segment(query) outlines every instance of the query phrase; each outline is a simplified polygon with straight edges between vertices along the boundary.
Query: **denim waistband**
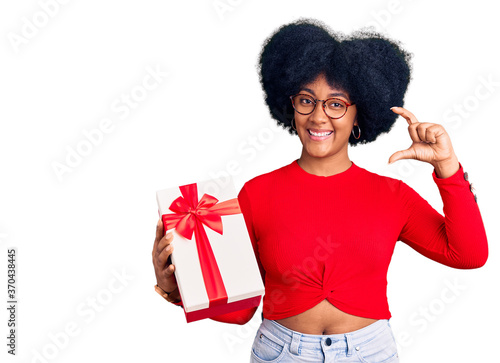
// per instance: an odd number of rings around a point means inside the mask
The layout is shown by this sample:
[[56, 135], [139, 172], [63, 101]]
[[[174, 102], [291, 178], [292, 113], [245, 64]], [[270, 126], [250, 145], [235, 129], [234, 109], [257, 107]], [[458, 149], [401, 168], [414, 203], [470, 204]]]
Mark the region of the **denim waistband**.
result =
[[342, 350], [346, 349], [348, 357], [351, 355], [356, 346], [371, 339], [389, 325], [389, 319], [381, 319], [363, 328], [350, 332], [341, 334], [321, 335], [305, 334], [289, 329], [273, 320], [264, 319], [260, 327], [272, 338], [277, 339], [277, 343], [288, 343], [292, 353], [297, 354], [299, 347], [302, 349], [318, 349], [329, 350], [331, 349]]

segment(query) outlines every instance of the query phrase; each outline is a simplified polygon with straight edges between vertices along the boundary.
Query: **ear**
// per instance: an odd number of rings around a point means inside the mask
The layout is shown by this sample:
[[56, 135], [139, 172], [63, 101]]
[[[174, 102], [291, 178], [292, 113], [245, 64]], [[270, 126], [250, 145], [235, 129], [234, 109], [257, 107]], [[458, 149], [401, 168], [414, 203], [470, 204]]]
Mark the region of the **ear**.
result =
[[352, 125], [357, 126], [358, 126], [357, 116], [357, 112], [354, 120], [354, 124]]

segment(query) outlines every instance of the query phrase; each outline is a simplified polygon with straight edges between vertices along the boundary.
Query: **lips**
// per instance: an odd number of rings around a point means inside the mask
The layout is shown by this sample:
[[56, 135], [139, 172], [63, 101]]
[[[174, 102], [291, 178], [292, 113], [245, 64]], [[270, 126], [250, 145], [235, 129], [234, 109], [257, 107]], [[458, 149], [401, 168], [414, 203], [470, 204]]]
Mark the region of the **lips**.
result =
[[319, 137], [325, 137], [331, 135], [333, 132], [333, 130], [317, 129], [307, 129], [309, 135]]
[[314, 142], [321, 142], [330, 138], [331, 138], [334, 132], [333, 130], [321, 129], [307, 129], [307, 131], [309, 135], [309, 139]]

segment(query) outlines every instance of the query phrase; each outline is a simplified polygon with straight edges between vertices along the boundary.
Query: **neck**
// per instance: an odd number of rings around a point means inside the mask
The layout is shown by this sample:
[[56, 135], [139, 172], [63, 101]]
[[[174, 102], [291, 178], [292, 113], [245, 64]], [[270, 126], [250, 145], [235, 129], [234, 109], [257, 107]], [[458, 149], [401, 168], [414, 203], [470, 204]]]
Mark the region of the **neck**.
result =
[[352, 163], [347, 154], [347, 153], [343, 155], [337, 154], [327, 157], [320, 158], [312, 157], [303, 151], [298, 161], [299, 166], [305, 171], [311, 174], [321, 176], [329, 176], [337, 174], [345, 171], [351, 167]]

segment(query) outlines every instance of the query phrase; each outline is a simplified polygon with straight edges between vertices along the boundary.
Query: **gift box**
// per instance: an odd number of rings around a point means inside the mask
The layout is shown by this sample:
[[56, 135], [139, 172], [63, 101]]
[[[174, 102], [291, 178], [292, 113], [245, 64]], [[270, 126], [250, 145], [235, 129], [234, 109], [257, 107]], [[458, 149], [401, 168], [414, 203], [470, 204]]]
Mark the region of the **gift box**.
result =
[[163, 221], [165, 233], [174, 231], [172, 262], [175, 266], [175, 276], [182, 300], [187, 323], [252, 307], [259, 306], [264, 287], [243, 215], [239, 207], [233, 179], [229, 178], [210, 179], [199, 182], [156, 191], [159, 213]]

